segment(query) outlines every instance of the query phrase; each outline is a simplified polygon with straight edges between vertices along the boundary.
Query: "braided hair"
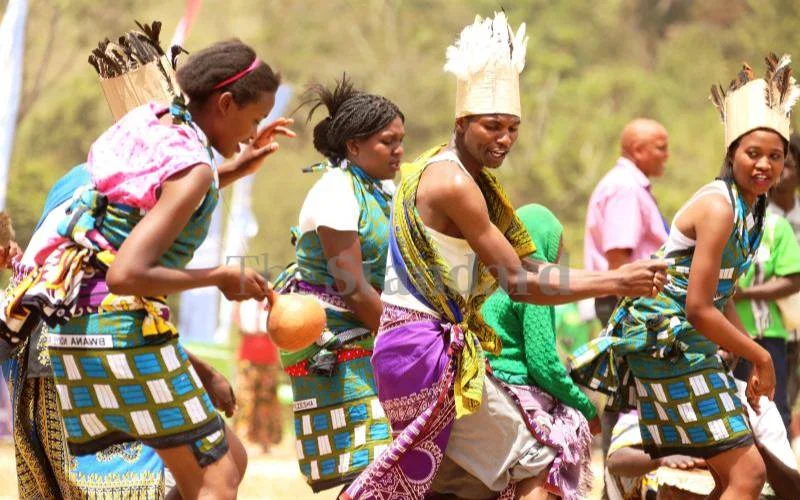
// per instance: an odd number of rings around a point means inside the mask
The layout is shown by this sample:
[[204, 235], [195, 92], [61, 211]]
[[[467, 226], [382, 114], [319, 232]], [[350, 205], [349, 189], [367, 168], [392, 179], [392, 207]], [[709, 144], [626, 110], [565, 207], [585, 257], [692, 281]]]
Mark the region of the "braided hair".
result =
[[308, 115], [309, 122], [317, 108], [325, 106], [329, 115], [318, 123], [313, 129], [313, 143], [316, 150], [334, 163], [338, 163], [347, 156], [346, 143], [349, 140], [369, 137], [387, 126], [397, 117], [404, 121], [404, 115], [394, 103], [385, 97], [366, 93], [356, 89], [344, 73], [342, 78], [332, 90], [318, 83], [309, 85], [306, 94], [307, 98], [300, 106], [312, 105]]
[[260, 93], [275, 92], [280, 84], [281, 78], [279, 73], [273, 71], [269, 65], [263, 62], [241, 78], [220, 89], [214, 90], [215, 86], [249, 67], [256, 58], [256, 52], [237, 38], [216, 43], [191, 55], [179, 68], [176, 73], [178, 83], [191, 101], [202, 103], [215, 92], [221, 90], [231, 93], [234, 101], [237, 105], [242, 106], [257, 100]]

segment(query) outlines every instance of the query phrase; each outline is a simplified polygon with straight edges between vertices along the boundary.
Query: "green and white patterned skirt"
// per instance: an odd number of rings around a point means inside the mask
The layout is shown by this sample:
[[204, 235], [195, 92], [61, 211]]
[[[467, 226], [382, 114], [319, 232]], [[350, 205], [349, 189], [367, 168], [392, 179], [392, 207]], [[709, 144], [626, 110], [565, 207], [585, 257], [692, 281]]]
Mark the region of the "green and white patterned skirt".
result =
[[675, 454], [683, 454], [704, 458], [708, 458], [733, 448], [753, 444], [752, 433], [746, 417], [746, 410], [739, 399], [733, 377], [723, 369], [710, 368], [689, 374], [669, 378], [647, 379], [634, 376], [634, 381], [644, 450], [654, 458]]
[[80, 316], [46, 333], [60, 410], [66, 430], [70, 452], [77, 455], [93, 453], [112, 444], [138, 440], [157, 449], [189, 444], [201, 466], [214, 462], [228, 450], [223, 423], [177, 338], [143, 338], [141, 331], [142, 312], [128, 312], [109, 312]]
[[300, 469], [314, 493], [350, 483], [389, 446], [392, 440], [390, 424], [376, 395], [375, 383], [369, 356], [363, 356], [356, 359], [340, 362], [332, 377], [313, 375], [291, 377], [294, 399], [294, 420], [296, 440], [296, 448]]

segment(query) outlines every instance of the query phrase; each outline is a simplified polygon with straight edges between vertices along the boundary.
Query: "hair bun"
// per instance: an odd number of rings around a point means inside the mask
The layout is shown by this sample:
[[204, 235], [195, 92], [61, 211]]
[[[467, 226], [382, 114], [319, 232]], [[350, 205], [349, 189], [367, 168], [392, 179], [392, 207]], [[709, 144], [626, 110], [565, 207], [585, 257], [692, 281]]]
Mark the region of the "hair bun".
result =
[[326, 157], [330, 158], [336, 155], [329, 142], [332, 119], [329, 115], [319, 122], [313, 129], [313, 144], [316, 150]]

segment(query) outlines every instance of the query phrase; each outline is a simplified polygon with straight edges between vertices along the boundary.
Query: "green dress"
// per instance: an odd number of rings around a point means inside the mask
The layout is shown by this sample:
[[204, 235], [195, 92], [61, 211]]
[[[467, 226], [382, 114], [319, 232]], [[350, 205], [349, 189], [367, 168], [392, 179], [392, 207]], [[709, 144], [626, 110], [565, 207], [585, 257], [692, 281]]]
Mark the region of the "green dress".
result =
[[[571, 360], [573, 378], [579, 383], [611, 395], [611, 407], [618, 408], [637, 405], [644, 448], [653, 458], [677, 453], [706, 458], [727, 450], [752, 443], [752, 433], [729, 369], [717, 354], [718, 346], [695, 329], [687, 319], [685, 308], [689, 276], [694, 246], [664, 253], [676, 236], [674, 226], [668, 241], [658, 254], [675, 261], [669, 265], [667, 285], [655, 298], [626, 298], [617, 306], [603, 335], [577, 350]], [[734, 184], [718, 180], [700, 189], [726, 193], [734, 210], [734, 226], [723, 251], [714, 305], [720, 311], [735, 292], [737, 280], [746, 273], [752, 262], [762, 237], [764, 213], [752, 214]]]
[[[317, 298], [325, 310], [327, 320], [326, 331], [318, 342], [296, 353], [281, 352], [282, 365], [291, 378], [297, 455], [300, 469], [314, 492], [350, 483], [392, 443], [391, 427], [378, 399], [370, 358], [374, 342], [374, 335], [347, 306], [335, 290], [335, 281], [330, 272], [317, 231], [312, 229], [301, 234], [297, 226], [291, 230], [295, 243], [296, 263], [290, 266], [275, 281], [276, 291], [309, 294]], [[369, 283], [378, 291], [383, 287], [388, 246], [390, 205], [391, 195], [380, 181], [372, 178], [356, 165], [345, 162], [339, 166], [321, 164], [327, 171], [325, 175], [347, 175], [358, 207], [358, 234], [361, 247], [363, 272]], [[350, 196], [349, 190], [343, 193], [325, 193], [332, 199]]]

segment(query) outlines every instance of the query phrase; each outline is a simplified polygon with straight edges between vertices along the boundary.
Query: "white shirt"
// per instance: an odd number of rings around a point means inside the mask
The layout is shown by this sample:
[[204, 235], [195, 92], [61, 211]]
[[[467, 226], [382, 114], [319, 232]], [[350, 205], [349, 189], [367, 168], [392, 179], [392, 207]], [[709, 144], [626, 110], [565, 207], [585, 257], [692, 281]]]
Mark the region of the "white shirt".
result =
[[[338, 231], [358, 231], [361, 210], [355, 197], [353, 189], [353, 181], [350, 175], [342, 168], [329, 168], [312, 187], [306, 196], [299, 215], [299, 227], [301, 235], [307, 232], [317, 230], [321, 225]], [[381, 183], [384, 191], [393, 193], [395, 187], [393, 181], [384, 179]]]

